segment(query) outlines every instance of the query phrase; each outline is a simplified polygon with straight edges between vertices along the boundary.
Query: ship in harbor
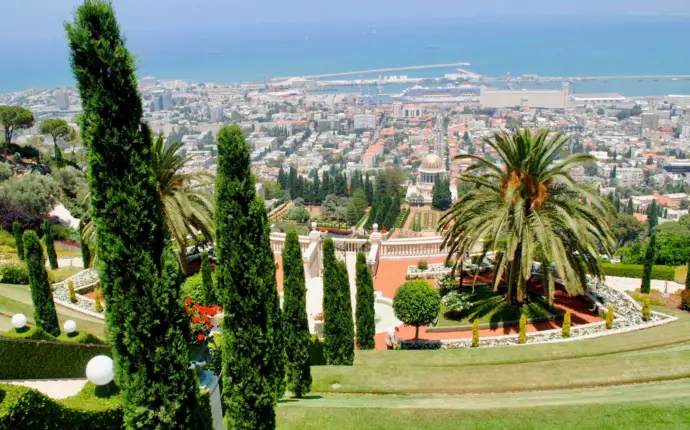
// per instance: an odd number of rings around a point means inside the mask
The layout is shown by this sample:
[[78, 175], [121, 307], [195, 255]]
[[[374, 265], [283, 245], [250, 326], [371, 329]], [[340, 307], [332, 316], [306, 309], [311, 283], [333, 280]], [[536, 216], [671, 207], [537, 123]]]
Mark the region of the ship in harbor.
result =
[[449, 86], [440, 86], [426, 87], [417, 85], [413, 87], [405, 89], [401, 94], [393, 96], [394, 100], [409, 102], [424, 103], [462, 102], [477, 101], [480, 93], [480, 87], [466, 83], [458, 86], [447, 85]]

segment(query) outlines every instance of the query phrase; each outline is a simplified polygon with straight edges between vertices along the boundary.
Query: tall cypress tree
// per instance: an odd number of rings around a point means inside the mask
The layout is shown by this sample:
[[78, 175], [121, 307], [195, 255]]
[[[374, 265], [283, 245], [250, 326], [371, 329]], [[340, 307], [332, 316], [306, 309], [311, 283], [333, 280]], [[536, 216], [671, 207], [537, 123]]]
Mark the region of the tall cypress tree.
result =
[[90, 267], [91, 259], [90, 249], [88, 245], [85, 241], [83, 235], [83, 219], [81, 219], [79, 225], [80, 239], [80, 243], [83, 266], [85, 269]]
[[286, 344], [285, 348], [288, 359], [287, 374], [289, 390], [298, 398], [310, 391], [312, 380], [309, 361], [310, 357], [309, 353], [310, 335], [306, 309], [306, 295], [304, 266], [297, 234], [293, 229], [287, 233], [282, 253], [284, 280], [284, 323]]
[[44, 238], [44, 242], [49, 263], [52, 270], [58, 269], [58, 264], [57, 255], [55, 250], [51, 227], [47, 220], [44, 220], [43, 224]]
[[25, 256], [29, 276], [31, 295], [34, 306], [34, 318], [37, 326], [54, 336], [59, 336], [60, 330], [52, 294], [50, 284], [45, 266], [45, 258], [43, 253], [43, 249], [35, 232], [31, 230], [24, 231], [23, 240], [25, 251]]
[[324, 323], [324, 355], [326, 360], [329, 364], [337, 358], [338, 326], [338, 311], [339, 277], [335, 252], [334, 243], [331, 238], [326, 238], [323, 243], [323, 301]]
[[656, 234], [652, 234], [646, 249], [645, 256], [643, 271], [643, 275], [641, 285], [641, 292], [644, 294], [649, 294], [651, 289], [651, 275], [652, 273], [656, 250]]
[[25, 258], [24, 251], [21, 228], [18, 221], [13, 221], [13, 233], [15, 241], [15, 245], [19, 259], [22, 260]]
[[338, 318], [339, 321], [338, 328], [337, 358], [330, 364], [343, 365], [352, 365], [354, 361], [354, 328], [353, 313], [349, 279], [346, 263], [340, 260], [338, 263], [339, 287]]
[[213, 282], [212, 274], [209, 262], [208, 255], [208, 251], [203, 251], [201, 255], [201, 268], [202, 280], [204, 303], [207, 307], [208, 306], [219, 303], [215, 293], [215, 288]]
[[217, 260], [216, 273], [219, 297], [225, 311], [223, 323], [225, 342], [223, 348], [223, 398], [226, 426], [231, 429], [268, 429], [276, 427], [274, 407], [276, 400], [272, 366], [271, 319], [269, 313], [268, 297], [262, 272], [263, 264], [259, 261], [263, 248], [261, 241], [264, 232], [261, 224], [256, 225], [257, 218], [254, 214], [266, 213], [262, 202], [255, 198], [254, 182], [250, 169], [250, 151], [240, 128], [236, 125], [222, 128], [218, 134], [218, 168], [215, 191], [216, 195], [215, 216], [217, 243]]
[[88, 0], [76, 10], [73, 24], [65, 24], [71, 52], [71, 64], [79, 89], [83, 111], [81, 118], [82, 138], [89, 152], [89, 184], [91, 199], [91, 216], [95, 224], [99, 254], [101, 287], [106, 303], [106, 322], [115, 365], [115, 380], [123, 393], [124, 425], [127, 429], [154, 428], [159, 430], [184, 428], [201, 429], [206, 423], [199, 407], [199, 387], [193, 371], [189, 369], [191, 336], [188, 321], [179, 300], [179, 267], [167, 240], [159, 193], [156, 186], [151, 153], [152, 138], [150, 130], [142, 121], [142, 107], [135, 76], [133, 58], [124, 45], [111, 3], [105, 1]]
[[373, 284], [372, 273], [366, 261], [366, 255], [361, 252], [357, 254], [356, 271], [356, 285], [357, 289], [356, 302], [356, 342], [360, 349], [373, 349], [375, 346], [375, 308], [374, 310], [375, 298]]

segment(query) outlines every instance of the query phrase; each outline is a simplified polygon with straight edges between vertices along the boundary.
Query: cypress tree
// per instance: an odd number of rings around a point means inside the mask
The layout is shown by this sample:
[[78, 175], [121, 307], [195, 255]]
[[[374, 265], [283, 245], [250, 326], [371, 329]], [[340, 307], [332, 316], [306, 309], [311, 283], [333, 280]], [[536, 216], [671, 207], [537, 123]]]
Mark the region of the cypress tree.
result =
[[646, 294], [650, 294], [651, 284], [651, 275], [652, 273], [656, 250], [656, 234], [652, 234], [646, 249], [645, 256], [643, 271], [643, 275], [641, 285], [641, 293]]
[[215, 292], [215, 288], [213, 282], [212, 274], [209, 262], [208, 255], [208, 251], [203, 251], [201, 255], [201, 268], [204, 304], [208, 306], [219, 303], [216, 296]]
[[18, 221], [13, 221], [13, 233], [15, 241], [15, 245], [19, 259], [22, 260], [25, 258], [24, 251], [21, 228]]
[[688, 267], [686, 275], [685, 284], [685, 288], [686, 290], [690, 290], [690, 253], [688, 256], [687, 265]]
[[354, 326], [352, 318], [352, 312], [347, 269], [343, 262], [336, 262], [334, 244], [331, 238], [324, 240], [323, 250], [324, 254], [323, 291], [324, 331], [324, 353], [327, 363], [333, 365], [351, 365], [354, 359]]
[[375, 346], [375, 313], [374, 304], [375, 300], [372, 275], [371, 271], [366, 261], [366, 255], [361, 252], [357, 254], [356, 271], [356, 285], [357, 289], [356, 304], [356, 342], [360, 349], [373, 349]]
[[31, 295], [34, 306], [34, 318], [37, 326], [54, 336], [59, 336], [60, 330], [52, 294], [50, 284], [45, 266], [45, 257], [43, 253], [43, 249], [35, 232], [31, 230], [24, 231], [23, 240], [25, 251], [25, 255], [29, 278]]
[[58, 268], [57, 256], [54, 245], [54, 240], [52, 236], [51, 226], [48, 222], [48, 220], [44, 220], [43, 224], [44, 238], [44, 242], [49, 263], [52, 270], [54, 270]]
[[306, 292], [303, 260], [297, 234], [293, 229], [287, 233], [282, 253], [284, 280], [284, 323], [286, 344], [285, 348], [288, 359], [287, 374], [289, 388], [298, 398], [310, 391], [312, 382], [309, 359], [309, 353], [310, 335], [306, 310]]
[[83, 220], [80, 220], [79, 226], [80, 238], [80, 243], [83, 266], [85, 269], [90, 267], [91, 259], [90, 249], [89, 248], [88, 243], [85, 242], [83, 235]]
[[115, 365], [115, 381], [123, 393], [124, 427], [128, 429], [153, 428], [161, 430], [182, 428], [202, 429], [206, 421], [199, 407], [199, 387], [193, 371], [189, 369], [191, 336], [188, 321], [179, 300], [180, 280], [178, 264], [170, 248], [152, 165], [151, 149], [152, 139], [150, 130], [142, 121], [142, 107], [135, 76], [133, 58], [124, 45], [111, 3], [104, 1], [88, 0], [75, 11], [74, 23], [65, 25], [70, 45], [72, 67], [79, 89], [83, 111], [81, 118], [82, 138], [89, 152], [89, 184], [91, 199], [91, 216], [96, 226], [102, 294], [107, 304], [105, 317]]
[[216, 195], [215, 216], [217, 243], [217, 260], [216, 273], [219, 298], [225, 310], [223, 324], [225, 341], [223, 347], [223, 398], [226, 426], [231, 429], [275, 429], [275, 417], [274, 406], [276, 402], [272, 365], [271, 319], [269, 315], [269, 299], [260, 270], [265, 266], [261, 262], [263, 226], [255, 223], [263, 219], [256, 214], [265, 215], [264, 203], [255, 198], [254, 181], [250, 171], [250, 151], [240, 128], [236, 125], [222, 128], [218, 134], [218, 168], [215, 191]]
[[342, 261], [338, 261], [339, 287], [338, 328], [337, 359], [331, 364], [342, 365], [352, 365], [354, 361], [354, 327], [352, 303], [351, 298], [349, 278], [346, 263]]

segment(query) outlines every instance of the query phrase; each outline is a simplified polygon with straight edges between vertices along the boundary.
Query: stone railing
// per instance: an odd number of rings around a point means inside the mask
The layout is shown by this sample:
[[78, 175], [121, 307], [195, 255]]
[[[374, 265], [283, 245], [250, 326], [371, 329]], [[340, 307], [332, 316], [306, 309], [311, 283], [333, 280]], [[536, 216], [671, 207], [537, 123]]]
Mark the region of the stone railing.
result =
[[447, 247], [442, 247], [443, 238], [439, 236], [432, 237], [413, 238], [397, 239], [389, 239], [381, 243], [380, 259], [395, 259], [415, 257], [437, 257], [446, 256], [448, 253]]
[[333, 238], [334, 245], [338, 250], [343, 251], [350, 253], [355, 253], [366, 250], [367, 244], [369, 243], [369, 239], [361, 238]]
[[[271, 246], [274, 254], [280, 255], [282, 253], [282, 249], [284, 245], [286, 234], [277, 232], [272, 232], [270, 236], [271, 242]], [[298, 237], [300, 244], [301, 250], [304, 256], [305, 252], [306, 253], [310, 243], [309, 237], [305, 236], [300, 236]]]

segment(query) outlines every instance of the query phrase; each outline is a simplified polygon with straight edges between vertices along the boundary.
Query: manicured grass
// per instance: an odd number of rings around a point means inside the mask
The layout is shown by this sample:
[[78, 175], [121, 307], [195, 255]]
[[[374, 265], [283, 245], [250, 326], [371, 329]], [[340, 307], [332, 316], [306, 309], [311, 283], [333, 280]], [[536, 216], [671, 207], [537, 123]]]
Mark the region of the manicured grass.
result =
[[438, 408], [439, 409], [375, 408], [364, 406], [355, 410], [341, 407], [321, 408], [294, 407], [287, 404], [280, 404], [277, 409], [277, 428], [283, 430], [312, 430], [409, 429], [435, 430], [480, 429], [523, 429], [527, 430], [580, 429], [684, 429], [690, 427], [690, 419], [687, 399], [676, 401], [635, 402], [612, 405], [584, 405], [576, 407], [538, 407], [515, 409], [458, 410]]
[[[34, 324], [33, 313], [33, 305], [31, 299], [29, 288], [27, 285], [18, 285], [0, 284], [0, 332], [8, 331], [12, 327], [9, 323], [11, 316], [17, 313], [24, 313], [30, 323]], [[79, 331], [85, 331], [93, 334], [103, 339], [105, 336], [105, 325], [103, 321], [58, 305], [56, 308], [58, 314], [58, 318], [61, 328], [65, 321], [71, 319], [76, 322]]]
[[83, 268], [79, 267], [59, 267], [58, 269], [51, 271], [54, 278], [54, 282], [60, 282], [84, 270]]
[[442, 304], [436, 327], [443, 327], [463, 325], [471, 325], [476, 318], [480, 324], [489, 323], [493, 325], [504, 323], [517, 323], [524, 312], [528, 320], [558, 315], [556, 311], [551, 309], [538, 295], [531, 295], [531, 302], [521, 307], [506, 305], [503, 291], [495, 291], [489, 286], [477, 286], [473, 294], [470, 288], [462, 288], [462, 292], [469, 294], [468, 300], [473, 304], [467, 309], [457, 312], [450, 311], [446, 306]]

